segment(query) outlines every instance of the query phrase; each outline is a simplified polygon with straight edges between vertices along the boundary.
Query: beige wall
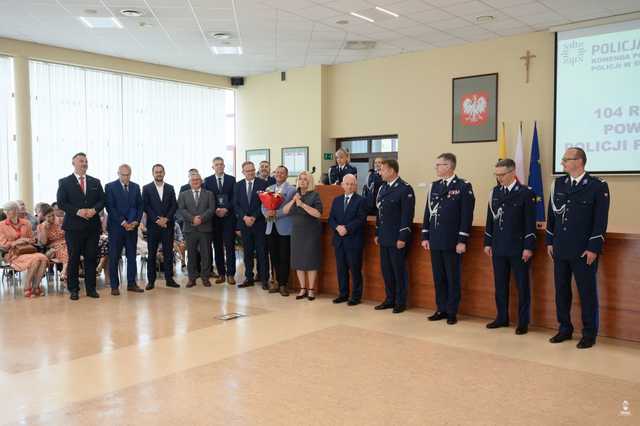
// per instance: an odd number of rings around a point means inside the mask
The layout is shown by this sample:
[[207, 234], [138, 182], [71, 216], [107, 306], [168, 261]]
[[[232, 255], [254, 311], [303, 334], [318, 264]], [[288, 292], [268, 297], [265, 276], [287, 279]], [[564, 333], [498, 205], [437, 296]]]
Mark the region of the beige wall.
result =
[[[434, 179], [433, 163], [436, 155], [447, 150], [458, 155], [458, 175], [473, 182], [477, 200], [474, 223], [483, 225], [488, 193], [494, 181], [492, 174], [497, 155], [497, 143], [451, 144], [451, 79], [455, 77], [499, 72], [499, 120], [505, 122], [508, 142], [508, 155], [513, 155], [518, 124], [522, 119], [524, 127], [525, 164], [528, 164], [534, 119], [538, 122], [545, 191], [550, 189], [553, 138], [553, 62], [554, 50], [553, 33], [541, 32], [442, 49], [326, 67], [318, 78], [309, 68], [297, 72], [310, 76], [311, 86], [295, 85], [284, 91], [279, 85], [279, 74], [248, 78], [247, 85], [239, 93], [239, 124], [252, 132], [240, 132], [238, 156], [242, 155], [246, 147], [268, 147], [270, 139], [279, 148], [283, 143], [301, 145], [303, 140], [294, 135], [305, 135], [313, 153], [331, 149], [330, 140], [341, 137], [387, 134], [398, 134], [401, 175], [415, 187], [417, 200], [415, 222], [421, 222], [425, 203], [425, 183]], [[640, 222], [633, 215], [640, 205], [633, 191], [639, 189], [640, 177], [607, 177], [612, 195], [610, 231], [640, 233]], [[536, 57], [532, 62], [530, 83], [526, 85], [523, 63], [519, 58], [529, 49]], [[313, 117], [313, 110], [307, 104], [315, 104], [324, 102], [323, 114]], [[314, 150], [312, 141], [322, 140]]]

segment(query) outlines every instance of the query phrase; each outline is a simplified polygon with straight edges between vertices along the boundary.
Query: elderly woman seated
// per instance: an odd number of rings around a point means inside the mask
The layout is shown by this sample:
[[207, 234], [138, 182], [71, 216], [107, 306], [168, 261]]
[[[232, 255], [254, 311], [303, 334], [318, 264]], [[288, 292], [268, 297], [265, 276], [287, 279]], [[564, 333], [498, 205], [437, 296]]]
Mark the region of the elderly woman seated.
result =
[[35, 252], [33, 232], [29, 221], [18, 217], [19, 205], [14, 202], [9, 202], [4, 206], [4, 210], [7, 217], [4, 221], [0, 222], [0, 248], [6, 252], [5, 256], [5, 261], [14, 269], [19, 272], [27, 271], [24, 293], [26, 297], [38, 296], [41, 294], [39, 286], [48, 265], [48, 259], [44, 254]]
[[41, 214], [45, 220], [37, 226], [37, 235], [39, 243], [43, 245], [47, 248], [46, 256], [54, 262], [62, 264], [61, 280], [65, 281], [69, 258], [68, 253], [64, 230], [62, 230], [61, 226], [57, 223], [53, 208], [47, 204], [41, 207]]

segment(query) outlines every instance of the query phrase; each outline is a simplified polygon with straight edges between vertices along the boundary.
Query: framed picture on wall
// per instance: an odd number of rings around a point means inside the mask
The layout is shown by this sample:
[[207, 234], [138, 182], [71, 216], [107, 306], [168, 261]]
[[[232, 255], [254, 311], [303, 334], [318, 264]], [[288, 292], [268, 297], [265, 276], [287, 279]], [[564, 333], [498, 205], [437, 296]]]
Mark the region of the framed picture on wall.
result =
[[252, 161], [257, 169], [260, 161], [270, 161], [270, 149], [253, 149], [249, 150], [246, 150], [246, 155], [245, 157], [246, 161]]
[[497, 140], [498, 73], [488, 74], [456, 78], [452, 78], [452, 143], [488, 142]]
[[283, 165], [287, 167], [290, 176], [298, 176], [299, 173], [303, 171], [308, 170], [309, 163], [308, 152], [309, 151], [308, 147], [290, 147], [286, 148], [282, 148], [282, 155]]

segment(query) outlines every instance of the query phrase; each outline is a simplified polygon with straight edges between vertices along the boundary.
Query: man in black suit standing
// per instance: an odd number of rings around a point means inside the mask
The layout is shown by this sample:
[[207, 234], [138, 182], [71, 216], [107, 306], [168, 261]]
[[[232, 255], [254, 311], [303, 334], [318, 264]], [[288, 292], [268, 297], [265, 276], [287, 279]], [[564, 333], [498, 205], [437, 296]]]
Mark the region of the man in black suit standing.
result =
[[223, 157], [215, 157], [213, 160], [213, 166], [214, 174], [206, 178], [204, 182], [204, 188], [213, 193], [216, 201], [216, 208], [213, 223], [213, 243], [216, 269], [219, 277], [214, 280], [217, 285], [225, 282], [225, 276], [227, 282], [231, 285], [235, 285], [235, 264], [236, 260], [235, 255], [235, 216], [233, 212], [233, 199], [235, 183], [236, 183], [235, 177], [224, 173], [225, 165]]
[[152, 168], [154, 181], [144, 186], [142, 194], [144, 209], [147, 219], [147, 232], [148, 254], [147, 276], [148, 282], [145, 290], [151, 290], [155, 287], [156, 271], [156, 259], [159, 244], [162, 242], [164, 274], [166, 287], [180, 288], [173, 278], [173, 266], [174, 262], [173, 253], [175, 218], [177, 207], [176, 195], [173, 186], [164, 182], [165, 170], [163, 164], [155, 164]]
[[79, 300], [79, 282], [78, 275], [80, 256], [84, 256], [85, 284], [87, 296], [94, 298], [100, 297], [96, 290], [96, 268], [98, 248], [98, 243], [101, 225], [98, 213], [102, 211], [105, 205], [105, 195], [99, 180], [87, 175], [88, 161], [85, 153], [76, 153], [72, 159], [74, 173], [59, 180], [59, 187], [57, 191], [57, 203], [59, 208], [65, 212], [65, 216], [62, 228], [65, 232], [65, 239], [67, 244], [69, 257], [68, 270], [68, 287], [71, 300]]
[[[335, 250], [336, 262], [339, 285], [339, 295], [332, 303], [339, 303], [348, 302], [349, 306], [357, 305], [361, 302], [362, 292], [362, 263], [364, 243], [364, 227], [367, 217], [367, 200], [356, 193], [357, 187], [357, 178], [351, 174], [343, 176], [342, 187], [345, 191], [344, 195], [334, 198], [328, 221], [330, 227], [334, 230], [333, 243]], [[351, 298], [349, 298], [349, 272], [351, 272], [352, 282]]]

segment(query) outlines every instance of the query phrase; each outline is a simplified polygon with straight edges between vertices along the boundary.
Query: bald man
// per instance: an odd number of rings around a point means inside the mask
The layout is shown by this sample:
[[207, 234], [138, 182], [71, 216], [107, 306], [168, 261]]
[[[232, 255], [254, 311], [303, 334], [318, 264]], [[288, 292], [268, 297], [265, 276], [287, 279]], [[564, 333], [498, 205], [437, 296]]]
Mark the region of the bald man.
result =
[[[347, 174], [343, 177], [341, 185], [344, 191], [344, 195], [334, 198], [328, 221], [333, 231], [333, 245], [335, 249], [336, 262], [339, 287], [339, 295], [332, 303], [342, 303], [347, 302], [348, 306], [354, 306], [360, 303], [362, 295], [362, 262], [364, 242], [364, 227], [367, 215], [367, 204], [365, 199], [356, 193], [357, 187], [357, 180], [355, 175]], [[349, 291], [349, 273], [351, 273], [352, 287], [351, 295]]]

